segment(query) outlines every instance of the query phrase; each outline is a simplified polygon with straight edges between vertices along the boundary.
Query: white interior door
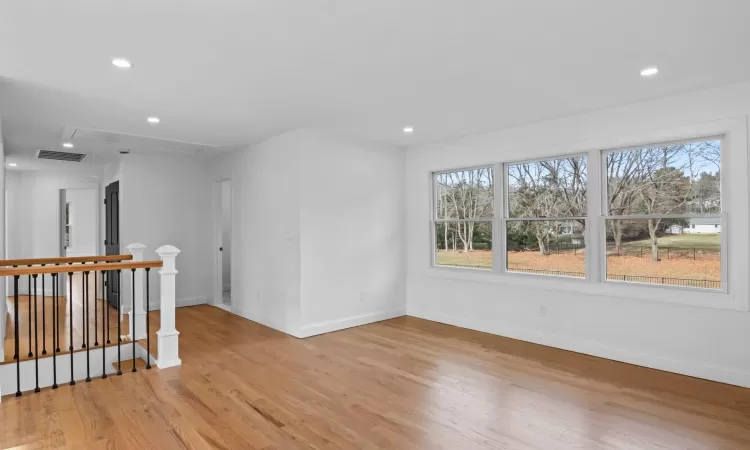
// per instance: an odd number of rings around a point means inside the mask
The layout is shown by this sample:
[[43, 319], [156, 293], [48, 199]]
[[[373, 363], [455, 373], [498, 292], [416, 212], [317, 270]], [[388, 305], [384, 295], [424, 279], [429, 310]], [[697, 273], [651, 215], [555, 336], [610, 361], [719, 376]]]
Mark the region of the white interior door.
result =
[[65, 248], [65, 256], [92, 256], [97, 254], [97, 189], [65, 189], [64, 194], [64, 203], [61, 201], [62, 221], [62, 242]]

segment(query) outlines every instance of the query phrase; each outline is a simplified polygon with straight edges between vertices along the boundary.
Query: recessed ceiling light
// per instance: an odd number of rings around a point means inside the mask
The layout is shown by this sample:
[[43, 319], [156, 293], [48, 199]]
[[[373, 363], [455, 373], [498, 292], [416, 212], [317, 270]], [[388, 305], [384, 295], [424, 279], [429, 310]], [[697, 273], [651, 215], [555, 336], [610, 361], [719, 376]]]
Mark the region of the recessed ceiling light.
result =
[[17, 167], [17, 163], [8, 163], [8, 166], [11, 167]]
[[120, 68], [127, 69], [132, 67], [132, 63], [128, 60], [123, 58], [116, 58], [112, 59], [112, 64], [117, 67]]
[[152, 124], [156, 124], [160, 123], [160, 119], [157, 117], [153, 117], [153, 116], [147, 118], [147, 121]]
[[62, 144], [63, 147], [68, 148], [73, 148], [74, 146], [74, 144], [69, 142], [66, 142]]
[[414, 132], [414, 128], [411, 126], [405, 126], [402, 131], [407, 134], [410, 134]]
[[650, 77], [656, 75], [659, 71], [657, 67], [649, 67], [642, 69], [640, 73], [642, 77]]

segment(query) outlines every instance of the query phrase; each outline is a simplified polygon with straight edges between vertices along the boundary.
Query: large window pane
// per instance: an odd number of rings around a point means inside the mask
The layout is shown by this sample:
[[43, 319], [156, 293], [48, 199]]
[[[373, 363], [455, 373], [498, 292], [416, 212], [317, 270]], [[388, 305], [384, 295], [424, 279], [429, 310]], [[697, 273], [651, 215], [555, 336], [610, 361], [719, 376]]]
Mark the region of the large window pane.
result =
[[709, 213], [721, 213], [720, 178], [721, 140], [707, 140], [696, 142], [656, 146], [633, 150], [606, 152], [607, 191], [607, 205], [608, 215]]
[[440, 222], [435, 224], [435, 265], [444, 266], [481, 268], [488, 269], [492, 267], [492, 222]]
[[619, 220], [607, 220], [607, 280], [716, 289], [721, 289], [721, 246], [720, 242], [721, 222], [719, 218], [686, 218], [682, 219]]
[[587, 185], [586, 156], [567, 158], [507, 165], [508, 171], [507, 193], [508, 199], [508, 217], [515, 218], [580, 217], [587, 215]]
[[435, 174], [436, 192], [436, 207], [435, 216], [439, 219], [463, 219], [492, 218], [494, 206], [493, 171], [490, 167]]
[[520, 221], [507, 221], [507, 271], [512, 272], [531, 273], [586, 278], [585, 237], [585, 221], [540, 221], [522, 220]]

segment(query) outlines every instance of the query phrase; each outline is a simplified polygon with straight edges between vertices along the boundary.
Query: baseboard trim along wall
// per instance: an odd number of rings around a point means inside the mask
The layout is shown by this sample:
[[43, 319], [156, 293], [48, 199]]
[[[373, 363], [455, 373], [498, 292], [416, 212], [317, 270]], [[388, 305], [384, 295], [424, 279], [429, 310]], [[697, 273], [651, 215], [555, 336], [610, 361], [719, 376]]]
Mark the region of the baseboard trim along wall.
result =
[[399, 317], [406, 315], [406, 309], [393, 310], [376, 312], [359, 315], [338, 319], [301, 326], [296, 337], [300, 338], [304, 338], [354, 327]]
[[[193, 297], [189, 298], [180, 298], [176, 299], [176, 308], [182, 307], [193, 306], [210, 303], [209, 298], [207, 297]], [[149, 306], [152, 311], [156, 310], [160, 310], [160, 301], [151, 301]], [[144, 300], [144, 309], [145, 307], [145, 298]]]
[[709, 364], [672, 358], [624, 349], [611, 347], [592, 341], [573, 339], [563, 336], [523, 328], [509, 327], [503, 327], [502, 334], [498, 333], [498, 328], [504, 326], [496, 323], [486, 325], [477, 320], [450, 316], [438, 313], [423, 311], [410, 307], [408, 315], [432, 321], [511, 338], [542, 345], [650, 368], [743, 387], [750, 388], [750, 374], [730, 367]]

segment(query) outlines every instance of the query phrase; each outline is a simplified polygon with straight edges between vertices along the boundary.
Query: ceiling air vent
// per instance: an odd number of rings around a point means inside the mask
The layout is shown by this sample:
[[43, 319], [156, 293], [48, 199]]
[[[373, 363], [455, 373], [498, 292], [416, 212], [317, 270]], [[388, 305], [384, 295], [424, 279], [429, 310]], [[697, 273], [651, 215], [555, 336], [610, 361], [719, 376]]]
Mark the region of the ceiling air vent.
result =
[[54, 160], [72, 162], [81, 162], [86, 156], [85, 154], [68, 152], [54, 151], [40, 149], [37, 154], [38, 159]]

